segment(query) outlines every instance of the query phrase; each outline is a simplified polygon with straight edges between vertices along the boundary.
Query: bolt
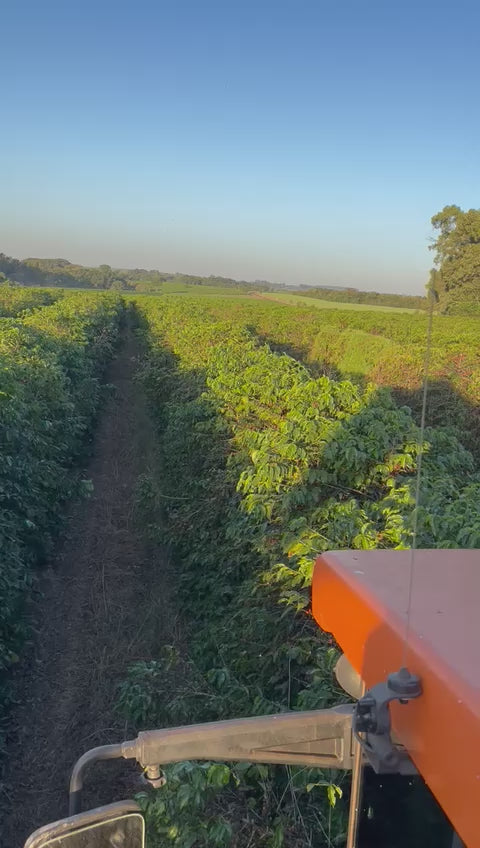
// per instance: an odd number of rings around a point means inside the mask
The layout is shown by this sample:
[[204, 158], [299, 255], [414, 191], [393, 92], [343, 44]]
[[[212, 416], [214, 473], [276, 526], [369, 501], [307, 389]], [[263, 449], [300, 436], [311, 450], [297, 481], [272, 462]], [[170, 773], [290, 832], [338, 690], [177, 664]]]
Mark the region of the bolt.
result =
[[162, 773], [159, 765], [152, 765], [146, 767], [144, 773], [144, 778], [152, 787], [156, 789], [161, 788], [166, 784], [166, 779]]

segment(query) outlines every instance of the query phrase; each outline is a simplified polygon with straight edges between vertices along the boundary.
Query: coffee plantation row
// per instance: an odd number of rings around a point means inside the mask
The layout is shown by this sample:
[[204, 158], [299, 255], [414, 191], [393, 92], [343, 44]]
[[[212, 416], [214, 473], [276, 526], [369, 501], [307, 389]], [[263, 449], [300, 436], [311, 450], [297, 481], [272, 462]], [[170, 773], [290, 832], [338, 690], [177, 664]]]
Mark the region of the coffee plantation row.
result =
[[62, 294], [61, 290], [33, 289], [16, 287], [6, 284], [0, 285], [0, 318], [5, 317], [16, 317], [21, 315], [24, 311], [54, 303]]
[[[142, 481], [151, 529], [156, 522], [175, 555], [178, 605], [187, 630], [189, 674], [184, 673], [182, 657], [172, 649], [151, 661], [135, 664], [121, 691], [120, 707], [141, 726], [172, 724], [294, 709], [322, 708], [343, 697], [333, 684], [332, 667], [337, 655], [327, 636], [320, 635], [309, 619], [309, 588], [314, 558], [325, 549], [407, 548], [411, 543], [416, 468], [420, 449], [419, 430], [408, 407], [399, 407], [384, 388], [316, 375], [295, 358], [273, 350], [256, 335], [298, 344], [291, 327], [295, 311], [260, 304], [175, 298], [147, 298], [138, 302], [146, 350], [143, 379], [157, 424], [163, 471], [160, 481]], [[340, 790], [314, 772], [276, 769], [224, 770], [211, 780], [207, 769], [190, 765], [188, 770], [172, 769], [167, 792], [147, 804], [152, 832], [186, 848], [194, 842], [221, 844], [240, 837], [238, 807], [232, 816], [208, 813], [211, 797], [223, 785], [250, 805], [242, 819], [241, 844], [262, 839], [269, 845], [294, 844], [307, 830], [315, 844], [325, 844], [328, 827], [339, 837], [344, 827], [344, 806], [334, 803]], [[480, 480], [472, 457], [449, 428], [436, 427], [425, 430], [422, 492], [418, 520], [418, 544], [425, 547], [480, 546]], [[169, 700], [164, 699], [164, 680], [168, 680]]]
[[[287, 307], [264, 301], [248, 302], [220, 300], [212, 307], [219, 318], [228, 316], [237, 323], [251, 327], [273, 345], [290, 350], [309, 365], [330, 375], [346, 377], [361, 385], [369, 382], [392, 389], [397, 400], [410, 406], [418, 419], [421, 402], [421, 390], [428, 319], [426, 314], [389, 314], [367, 311], [354, 312], [339, 309], [322, 311]], [[440, 316], [435, 314], [433, 319], [430, 370], [428, 418], [431, 424], [450, 424], [456, 426], [460, 439], [478, 454], [480, 431], [480, 359], [478, 319]]]
[[[416, 472], [421, 445], [417, 420], [426, 327], [426, 316], [298, 309], [256, 299], [219, 297], [128, 296], [144, 350], [139, 370], [156, 426], [161, 471], [138, 478], [138, 514], [151, 537], [168, 543], [173, 555], [175, 596], [183, 630], [179, 645], [159, 646], [157, 656], [135, 664], [119, 690], [118, 707], [138, 728], [331, 705], [344, 697], [334, 682], [335, 645], [313, 625], [309, 613], [309, 587], [314, 557], [330, 548], [403, 548], [411, 546]], [[90, 488], [80, 472], [102, 397], [102, 376], [118, 342], [126, 301], [115, 294], [18, 289], [0, 286], [1, 440], [0, 700], [7, 701], [8, 668], [17, 661], [24, 633], [22, 607], [37, 567], [48, 558], [67, 500]], [[204, 845], [327, 845], [343, 838], [349, 779], [308, 770], [185, 763], [169, 769], [166, 789], [144, 799], [152, 848], [168, 843], [180, 848]], [[418, 544], [424, 547], [480, 547], [480, 481], [476, 438], [480, 389], [476, 320], [434, 317], [429, 422], [424, 438], [421, 504], [418, 513]]]
[[17, 660], [23, 634], [22, 604], [31, 580], [33, 566], [42, 562], [50, 549], [64, 502], [82, 489], [82, 479], [75, 466], [81, 455], [101, 399], [101, 374], [114, 350], [123, 309], [121, 299], [111, 294], [74, 293], [56, 300], [49, 292], [16, 290], [8, 302], [10, 311], [16, 306], [22, 318], [0, 318], [1, 383], [0, 388], [0, 431], [1, 435], [0, 498], [1, 509], [0, 530], [1, 567], [0, 573], [0, 704], [7, 699], [6, 669]]

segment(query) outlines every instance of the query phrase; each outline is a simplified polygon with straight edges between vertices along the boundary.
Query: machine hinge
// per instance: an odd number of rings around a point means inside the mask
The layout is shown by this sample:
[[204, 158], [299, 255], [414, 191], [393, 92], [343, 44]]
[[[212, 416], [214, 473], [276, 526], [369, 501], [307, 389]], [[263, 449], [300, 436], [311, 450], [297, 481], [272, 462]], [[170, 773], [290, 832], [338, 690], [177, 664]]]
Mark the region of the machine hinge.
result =
[[390, 702], [397, 700], [402, 704], [406, 704], [411, 700], [419, 697], [422, 693], [421, 681], [419, 677], [409, 672], [407, 668], [402, 668], [397, 672], [390, 674], [385, 682], [379, 683], [366, 692], [355, 704], [352, 723], [353, 732], [360, 744], [368, 761], [377, 774], [388, 773], [414, 774], [416, 769], [406, 751], [393, 742], [390, 709]]

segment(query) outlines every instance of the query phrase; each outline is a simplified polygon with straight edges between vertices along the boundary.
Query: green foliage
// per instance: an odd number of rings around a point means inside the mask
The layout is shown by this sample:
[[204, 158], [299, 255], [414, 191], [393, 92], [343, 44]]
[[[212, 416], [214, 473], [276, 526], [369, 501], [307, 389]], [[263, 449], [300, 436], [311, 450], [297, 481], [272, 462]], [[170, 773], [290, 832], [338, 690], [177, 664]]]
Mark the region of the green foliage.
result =
[[255, 293], [257, 298], [274, 301], [286, 305], [307, 308], [312, 312], [319, 310], [337, 311], [338, 310], [361, 313], [366, 312], [398, 314], [405, 313], [413, 314], [419, 310], [406, 305], [390, 306], [379, 303], [369, 304], [360, 300], [359, 302], [347, 299], [341, 300], [334, 297], [321, 298], [321, 290], [316, 290], [320, 293], [315, 297], [305, 289], [301, 289], [299, 292], [278, 290], [262, 295]]
[[79, 454], [102, 396], [99, 377], [115, 343], [122, 306], [118, 297], [107, 295], [74, 294], [26, 315], [21, 319], [0, 319], [0, 449], [2, 460], [0, 471], [0, 547], [2, 558], [0, 573], [0, 681], [5, 684], [4, 672], [16, 659], [23, 632], [21, 608], [31, 577], [33, 564], [43, 561], [56, 530], [63, 501], [75, 492], [89, 489], [72, 471], [72, 463]]
[[217, 763], [195, 764], [187, 761], [167, 768], [165, 774], [167, 781], [165, 787], [158, 793], [147, 793], [137, 796], [146, 815], [148, 845], [152, 848], [170, 845], [180, 848], [191, 848], [194, 844], [198, 846], [215, 846], [221, 848], [230, 844], [232, 835], [232, 826], [215, 808], [215, 798], [223, 790], [231, 784], [239, 783], [239, 779], [233, 770], [226, 765]]
[[431, 249], [435, 251], [435, 261], [436, 269], [431, 274], [430, 287], [436, 296], [442, 310], [448, 312], [463, 312], [480, 314], [480, 210], [472, 209], [465, 211], [454, 205], [449, 205], [432, 217], [432, 224], [438, 235]]
[[[342, 699], [331, 674], [338, 653], [326, 634], [320, 633], [309, 617], [309, 588], [314, 558], [326, 549], [406, 548], [411, 542], [415, 475], [420, 447], [418, 429], [408, 408], [398, 408], [387, 391], [313, 374], [298, 361], [259, 342], [243, 318], [259, 319], [250, 305], [236, 305], [229, 314], [224, 302], [212, 303], [191, 299], [139, 300], [150, 350], [142, 376], [157, 420], [162, 447], [163, 535], [174, 551], [178, 568], [178, 600], [188, 628], [190, 693], [181, 682], [186, 670], [177, 657], [167, 673], [178, 673], [170, 707], [160, 704], [156, 689], [172, 656], [135, 666], [121, 691], [121, 707], [138, 721], [167, 724], [327, 706]], [[426, 430], [419, 544], [440, 547], [464, 544], [459, 523], [467, 516], [468, 540], [476, 541], [479, 483], [471, 456], [449, 430]], [[338, 785], [318, 772], [292, 776], [291, 770], [268, 768], [252, 791], [264, 797], [263, 827], [272, 845], [307, 839], [318, 845], [328, 844], [328, 828], [337, 837], [343, 832], [346, 800], [332, 787], [319, 799], [305, 791], [310, 784]], [[248, 828], [240, 840], [243, 845], [255, 830], [254, 817], [247, 816]], [[234, 829], [240, 800], [236, 789], [230, 820]], [[206, 820], [201, 810], [195, 824], [200, 834]], [[453, 507], [453, 491], [458, 493], [461, 506]], [[443, 513], [449, 517], [446, 523], [435, 518]]]
[[[209, 310], [221, 321], [227, 316], [238, 326], [248, 327], [270, 343], [274, 348], [287, 351], [308, 364], [317, 373], [324, 373], [331, 377], [346, 377], [363, 387], [368, 383], [391, 388], [398, 403], [408, 405], [419, 418], [427, 325], [427, 316], [329, 310], [317, 311], [291, 308], [265, 302], [234, 301], [230, 300], [210, 301]], [[464, 444], [478, 456], [480, 431], [478, 408], [480, 404], [480, 367], [477, 354], [479, 330], [478, 318], [454, 317], [435, 314], [433, 322], [429, 391], [428, 422], [432, 425], [451, 425], [457, 427], [457, 434]]]
[[338, 288], [330, 289], [327, 287], [305, 287], [298, 292], [301, 296], [339, 303], [347, 303], [360, 304], [370, 306], [380, 306], [415, 310], [420, 309], [425, 309], [427, 306], [427, 298], [420, 296], [396, 294], [397, 293], [381, 293], [373, 291], [361, 291], [355, 288]]
[[[165, 768], [166, 786], [158, 792], [143, 793], [137, 796], [147, 820], [147, 837], [149, 848], [159, 848], [171, 844], [179, 848], [190, 848], [194, 845], [223, 847], [244, 844], [248, 841], [269, 848], [279, 848], [286, 843], [302, 844], [302, 837], [295, 836], [295, 827], [278, 812], [282, 802], [280, 792], [294, 798], [300, 815], [300, 804], [306, 800], [306, 793], [313, 793], [313, 803], [319, 806], [326, 805], [332, 811], [343, 794], [339, 786], [328, 781], [305, 782], [314, 770], [291, 769], [286, 785], [274, 786], [270, 771], [266, 766], [241, 763], [231, 766], [219, 763], [194, 763], [188, 761]], [[338, 832], [342, 832], [345, 822], [339, 815], [336, 822]], [[331, 830], [331, 815], [326, 829]], [[311, 844], [319, 844], [314, 836]], [[309, 772], [306, 779], [302, 772]]]
[[43, 259], [31, 258], [24, 260], [19, 260], [0, 254], [0, 272], [12, 280], [23, 285], [36, 285], [105, 289], [121, 290], [130, 288], [127, 277], [121, 272], [117, 272], [108, 265], [101, 265], [97, 267], [89, 267], [73, 264], [63, 259]]
[[55, 302], [58, 298], [60, 293], [47, 291], [44, 289], [27, 289], [3, 283], [0, 286], [0, 318], [14, 318], [29, 309], [36, 309], [43, 306], [47, 306]]
[[[97, 267], [89, 267], [74, 264], [64, 259], [47, 259], [31, 258], [24, 260], [18, 260], [0, 253], [0, 281], [5, 277], [23, 285], [39, 285], [124, 290], [134, 290], [140, 293], [156, 293], [163, 294], [175, 292], [185, 292], [193, 288], [217, 291], [221, 288], [238, 294], [248, 292], [253, 288], [251, 283], [213, 275], [206, 277], [141, 269], [112, 269], [109, 265], [103, 264]], [[258, 290], [269, 290], [273, 287], [267, 282], [257, 281], [254, 287]]]
[[0, 317], [15, 317], [27, 310], [37, 308], [54, 303], [59, 297], [59, 292], [53, 292], [41, 289], [32, 289], [13, 286], [5, 282], [0, 285]]

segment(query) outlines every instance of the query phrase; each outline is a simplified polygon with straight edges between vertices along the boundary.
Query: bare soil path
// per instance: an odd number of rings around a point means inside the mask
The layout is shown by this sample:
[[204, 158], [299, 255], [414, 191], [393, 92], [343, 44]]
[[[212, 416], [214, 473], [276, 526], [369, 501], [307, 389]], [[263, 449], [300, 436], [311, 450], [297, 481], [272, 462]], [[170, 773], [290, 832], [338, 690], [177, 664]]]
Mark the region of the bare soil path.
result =
[[[155, 464], [153, 431], [141, 388], [133, 379], [138, 363], [139, 348], [132, 329], [126, 328], [124, 341], [105, 378], [115, 387], [99, 418], [92, 457], [85, 474], [95, 485], [91, 499], [73, 505], [56, 553], [40, 579], [40, 592], [28, 613], [34, 635], [13, 680], [17, 706], [13, 708], [6, 755], [6, 776], [0, 794], [0, 845], [4, 848], [20, 848], [31, 831], [66, 814], [68, 778], [73, 763], [87, 748], [122, 740], [131, 730], [115, 712], [116, 689], [131, 661], [151, 657], [156, 645], [169, 639], [174, 623], [168, 596], [168, 566], [165, 554], [146, 545], [133, 512], [137, 477]], [[105, 764], [89, 773], [86, 801], [89, 807], [128, 796], [139, 788], [130, 764]]]

